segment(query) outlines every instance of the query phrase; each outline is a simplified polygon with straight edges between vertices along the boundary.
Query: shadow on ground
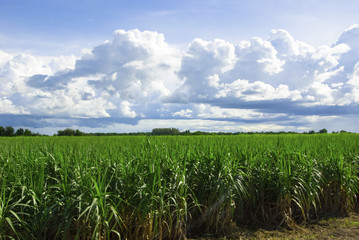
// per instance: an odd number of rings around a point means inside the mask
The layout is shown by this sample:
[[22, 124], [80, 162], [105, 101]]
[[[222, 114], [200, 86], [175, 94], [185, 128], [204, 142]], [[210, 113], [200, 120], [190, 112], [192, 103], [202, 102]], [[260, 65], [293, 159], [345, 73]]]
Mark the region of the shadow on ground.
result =
[[191, 240], [230, 240], [250, 239], [254, 240], [261, 239], [271, 239], [275, 240], [284, 239], [292, 240], [297, 239], [339, 239], [350, 240], [359, 239], [359, 214], [353, 214], [349, 216], [341, 218], [335, 217], [324, 217], [319, 220], [308, 223], [304, 225], [300, 225], [291, 230], [282, 228], [275, 230], [271, 229], [244, 227], [239, 227], [234, 224], [229, 233], [225, 236], [203, 236], [195, 238], [188, 238]]

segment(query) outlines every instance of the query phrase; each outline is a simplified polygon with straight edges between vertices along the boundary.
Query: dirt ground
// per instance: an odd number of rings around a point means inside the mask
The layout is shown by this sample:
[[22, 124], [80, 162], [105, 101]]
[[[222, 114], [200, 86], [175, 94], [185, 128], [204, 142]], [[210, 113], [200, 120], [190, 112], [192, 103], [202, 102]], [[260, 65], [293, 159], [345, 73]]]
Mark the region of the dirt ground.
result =
[[359, 214], [352, 214], [351, 216], [342, 218], [331, 218], [329, 217], [318, 220], [305, 225], [298, 225], [294, 230], [282, 229], [274, 230], [258, 229], [240, 228], [234, 224], [232, 231], [225, 236], [220, 237], [210, 236], [206, 236], [199, 238], [194, 238], [190, 240], [235, 240], [250, 239], [254, 240], [261, 239], [269, 239], [273, 240], [286, 239], [290, 240], [299, 239], [341, 239], [350, 240], [359, 239]]

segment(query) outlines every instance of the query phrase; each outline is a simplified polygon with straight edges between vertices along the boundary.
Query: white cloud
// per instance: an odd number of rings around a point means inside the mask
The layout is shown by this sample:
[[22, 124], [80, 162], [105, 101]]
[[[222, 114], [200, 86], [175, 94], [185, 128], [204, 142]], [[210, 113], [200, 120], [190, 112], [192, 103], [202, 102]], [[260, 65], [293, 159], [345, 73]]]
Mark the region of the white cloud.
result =
[[325, 71], [329, 70], [335, 67], [339, 64], [339, 60], [342, 54], [347, 53], [350, 49], [350, 47], [346, 44], [339, 44], [337, 45], [332, 46], [334, 47], [323, 46], [319, 47], [312, 55], [312, 59], [318, 61], [319, 61], [319, 65], [324, 68]]
[[[358, 114], [359, 90], [359, 25], [355, 25], [343, 32], [336, 43], [331, 46], [314, 47], [296, 40], [286, 30], [272, 30], [267, 40], [257, 37], [235, 44], [219, 39], [209, 41], [194, 39], [186, 49], [180, 49], [167, 43], [163, 35], [158, 32], [133, 30], [129, 31], [119, 30], [115, 31], [112, 39], [91, 49], [83, 50], [81, 57], [77, 59], [73, 56], [45, 57], [22, 54], [15, 55], [0, 51], [0, 114], [22, 114], [43, 119], [40, 124], [55, 125], [54, 119], [58, 119], [61, 124], [82, 124], [88, 126], [108, 126], [116, 122], [127, 121], [133, 125], [144, 119], [162, 119], [167, 124], [173, 118], [180, 127], [183, 122], [177, 121], [188, 118], [197, 130], [228, 129], [239, 131], [259, 129], [275, 130], [294, 129], [304, 129], [314, 122], [304, 118], [306, 116], [331, 116], [353, 114]], [[237, 128], [239, 122], [246, 122], [246, 127]]]
[[0, 62], [1, 70], [2, 72], [4, 67], [3, 65], [8, 62], [11, 58], [11, 56], [5, 52], [0, 50]]
[[31, 113], [41, 115], [57, 116], [73, 118], [88, 118], [111, 117], [107, 110], [114, 109], [117, 107], [114, 104], [105, 100], [101, 98], [83, 99], [80, 94], [72, 95], [73, 93], [63, 90], [59, 90], [52, 92], [50, 96], [42, 97], [37, 97], [30, 100], [32, 102], [29, 106]]
[[272, 30], [269, 36], [269, 40], [271, 44], [276, 50], [278, 52], [278, 56], [281, 58], [288, 58], [286, 59], [296, 58], [300, 56], [305, 58], [307, 54], [313, 51], [313, 47], [302, 42], [295, 40], [286, 30], [280, 29], [278, 30]]
[[131, 110], [131, 103], [127, 101], [122, 101], [120, 105], [120, 109], [124, 117], [128, 117], [132, 118], [136, 117], [136, 113], [135, 112]]
[[280, 85], [276, 88], [275, 88], [269, 84], [264, 83], [260, 81], [256, 81], [251, 83], [247, 80], [242, 80], [238, 79], [229, 84], [224, 84], [222, 88], [221, 88], [216, 96], [218, 98], [222, 98], [231, 97], [245, 100], [246, 101], [271, 100], [276, 99], [280, 99], [284, 98], [289, 100], [298, 100], [302, 98], [298, 91], [290, 91], [288, 86], [284, 85]]
[[[252, 38], [249, 42], [245, 41], [239, 44], [236, 49], [236, 53], [238, 58], [237, 65], [237, 71], [244, 71], [240, 73], [246, 75], [243, 75], [244, 78], [249, 77], [252, 71], [262, 72], [263, 74], [267, 74], [270, 76], [274, 75], [282, 71], [283, 69], [282, 67], [285, 62], [277, 57], [277, 51], [272, 45], [269, 41], [264, 40], [258, 37], [255, 38]], [[245, 66], [249, 69], [245, 69], [241, 66]]]
[[347, 95], [350, 99], [356, 103], [359, 103], [359, 62], [355, 65], [353, 74], [351, 75], [349, 80], [347, 83], [350, 87], [351, 90]]
[[183, 109], [179, 111], [172, 114], [172, 116], [176, 117], [176, 116], [180, 117], [191, 118], [192, 116], [193, 111], [190, 109]]
[[[83, 52], [83, 56], [77, 61], [72, 55], [68, 57], [62, 56], [55, 58], [24, 55], [12, 56], [0, 51], [0, 82], [2, 83], [1, 96], [10, 96], [16, 93], [19, 100], [35, 114], [56, 115], [85, 118], [93, 118], [117, 116], [134, 118], [136, 114], [131, 108], [135, 101], [143, 101], [147, 103], [152, 101], [159, 102], [161, 97], [170, 94], [170, 89], [174, 89], [178, 81], [176, 73], [180, 63], [180, 52], [166, 43], [162, 34], [147, 31], [143, 32], [137, 30], [127, 31], [119, 30], [114, 32], [113, 40]], [[108, 112], [117, 109], [111, 113]]]
[[4, 98], [0, 98], [0, 114], [28, 114], [29, 112], [22, 107], [20, 106], [15, 106], [12, 102], [11, 100]]
[[173, 98], [182, 101], [188, 101], [195, 97], [206, 98], [213, 94], [215, 90], [208, 87], [208, 83], [212, 84], [212, 88], [215, 83], [212, 74], [219, 74], [227, 71], [231, 69], [235, 61], [235, 49], [233, 45], [223, 40], [216, 39], [212, 42], [196, 39], [191, 43], [187, 52], [183, 57], [180, 71], [179, 72], [179, 77], [184, 80], [184, 84], [177, 89]]
[[0, 83], [2, 87], [0, 90], [0, 94], [3, 96], [9, 96], [15, 93], [26, 93], [32, 91], [27, 84], [29, 77], [39, 74], [54, 74], [60, 70], [73, 68], [75, 63], [75, 58], [73, 55], [69, 56], [49, 57], [37, 57], [30, 55], [26, 54], [12, 55], [0, 51]]
[[359, 24], [355, 24], [346, 29], [345, 30], [341, 35], [337, 41], [336, 45], [340, 45], [338, 44], [344, 43], [350, 46], [350, 48], [357, 52], [359, 51]]
[[228, 119], [251, 120], [267, 120], [285, 116], [285, 114], [275, 114], [259, 112], [255, 110], [251, 109], [239, 109], [223, 108], [216, 106], [212, 106], [208, 104], [196, 104], [194, 108], [196, 111], [196, 117], [203, 119]]
[[[224, 100], [226, 107], [232, 100], [233, 106], [237, 105], [236, 100], [241, 102], [268, 101], [279, 99], [286, 99], [290, 102], [295, 101], [302, 106], [319, 105], [341, 105], [351, 103], [345, 95], [350, 87], [344, 84], [347, 78], [345, 70], [347, 66], [342, 61], [342, 57], [354, 51], [347, 43], [338, 43], [332, 46], [323, 46], [316, 48], [296, 40], [285, 30], [272, 30], [268, 41], [257, 37], [247, 41], [242, 41], [237, 46], [233, 45], [235, 49], [235, 55], [230, 57], [224, 54], [227, 58], [219, 58], [214, 46], [220, 45], [217, 40], [212, 42], [207, 42], [196, 40], [195, 55], [190, 47], [187, 54], [190, 58], [184, 58], [180, 72], [185, 82], [172, 94], [171, 102], [183, 102], [206, 103], [217, 101], [218, 106]], [[217, 61], [211, 60], [213, 55], [218, 57], [215, 59], [231, 59], [231, 61]], [[223, 62], [230, 62], [230, 67], [223, 69]], [[350, 31], [354, 35], [355, 26]]]

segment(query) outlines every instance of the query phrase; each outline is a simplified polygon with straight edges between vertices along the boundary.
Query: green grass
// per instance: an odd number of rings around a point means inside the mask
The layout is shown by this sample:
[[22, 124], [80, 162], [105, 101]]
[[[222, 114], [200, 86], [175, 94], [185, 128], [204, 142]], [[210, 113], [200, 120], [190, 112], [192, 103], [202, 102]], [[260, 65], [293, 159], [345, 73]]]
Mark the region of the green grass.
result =
[[0, 138], [0, 238], [36, 239], [181, 239], [185, 236], [201, 234], [224, 234], [231, 223], [244, 224], [270, 224], [288, 226], [311, 219], [322, 213], [347, 214], [357, 208], [359, 187], [358, 173], [359, 159], [359, 134], [320, 134], [314, 135], [270, 135], [143, 137], [138, 136], [106, 137], [60, 137]]

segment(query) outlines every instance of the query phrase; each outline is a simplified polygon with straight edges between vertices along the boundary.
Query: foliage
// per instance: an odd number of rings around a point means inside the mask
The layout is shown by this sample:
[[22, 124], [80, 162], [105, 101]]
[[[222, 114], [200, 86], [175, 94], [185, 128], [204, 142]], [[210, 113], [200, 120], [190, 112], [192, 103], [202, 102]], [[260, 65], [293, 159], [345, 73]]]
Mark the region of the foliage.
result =
[[17, 136], [23, 136], [25, 132], [22, 128], [21, 128], [17, 129], [17, 130], [15, 134]]
[[15, 129], [11, 126], [6, 126], [5, 128], [1, 126], [0, 127], [0, 136], [5, 136], [9, 137], [16, 136], [37, 136], [41, 134], [36, 133], [36, 134], [31, 132], [29, 129], [25, 129], [25, 130], [21, 128], [17, 129], [15, 133]]
[[59, 136], [83, 136], [86, 134], [82, 132], [79, 129], [75, 130], [74, 130], [70, 128], [67, 128], [63, 130], [59, 130], [57, 134]]
[[0, 127], [0, 136], [5, 136], [5, 128], [1, 126]]
[[5, 129], [5, 134], [3, 135], [8, 136], [13, 136], [15, 131], [14, 132], [14, 128], [10, 126], [6, 126]]
[[152, 135], [177, 135], [181, 132], [176, 128], [154, 128], [152, 131]]
[[359, 134], [338, 134], [319, 134], [309, 135], [289, 134], [283, 135], [245, 134], [225, 136], [176, 136], [66, 137], [34, 137], [0, 138], [0, 234], [1, 238], [31, 239], [183, 239], [187, 236], [209, 233], [223, 234], [234, 221], [239, 225], [243, 223], [270, 224], [289, 226], [312, 219], [322, 213], [348, 214], [358, 206], [359, 182]]
[[318, 131], [320, 132], [317, 132], [322, 134], [323, 133], [327, 133], [327, 130], [325, 128]]

